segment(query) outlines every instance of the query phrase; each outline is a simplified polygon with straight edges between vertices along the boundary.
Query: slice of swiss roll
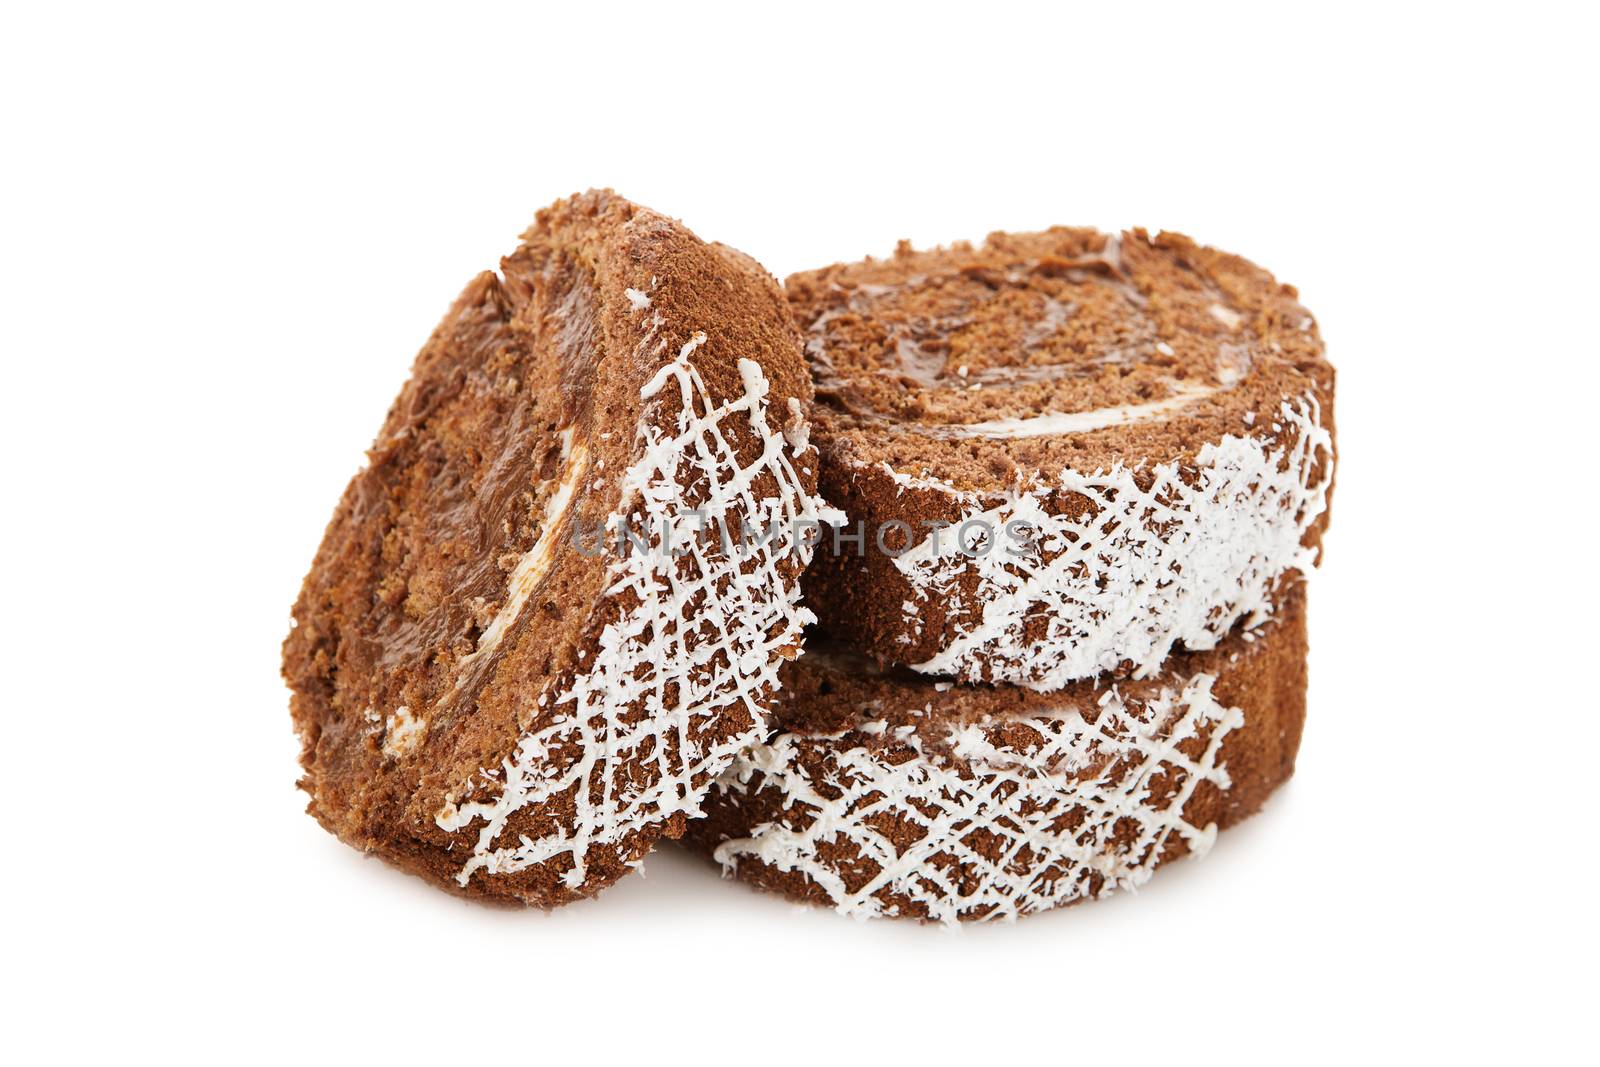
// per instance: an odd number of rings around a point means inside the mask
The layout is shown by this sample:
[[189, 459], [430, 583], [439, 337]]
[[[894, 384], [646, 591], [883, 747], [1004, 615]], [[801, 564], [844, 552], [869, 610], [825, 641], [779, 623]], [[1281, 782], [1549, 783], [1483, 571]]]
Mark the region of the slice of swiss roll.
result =
[[797, 274], [785, 283], [818, 390], [813, 439], [822, 453], [821, 490], [851, 521], [822, 542], [805, 593], [826, 628], [878, 661], [967, 682], [1005, 682], [1048, 691], [1103, 673], [1150, 677], [1174, 650], [1213, 648], [1237, 623], [1260, 624], [1278, 611], [1285, 589], [1318, 558], [1334, 474], [1333, 375], [1312, 317], [1291, 288], [1250, 263], [1176, 235], [1057, 228], [1037, 234], [992, 234], [980, 248], [962, 244]]

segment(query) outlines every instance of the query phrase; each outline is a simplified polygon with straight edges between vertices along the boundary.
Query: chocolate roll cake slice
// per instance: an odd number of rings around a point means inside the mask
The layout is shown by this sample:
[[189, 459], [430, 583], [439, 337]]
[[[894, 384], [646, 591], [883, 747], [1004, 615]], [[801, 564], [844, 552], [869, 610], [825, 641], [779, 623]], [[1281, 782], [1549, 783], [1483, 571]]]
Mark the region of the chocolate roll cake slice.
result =
[[818, 395], [814, 434], [823, 455], [822, 490], [853, 524], [823, 542], [806, 590], [825, 627], [879, 660], [970, 682], [1010, 682], [1048, 690], [1107, 671], [1147, 677], [1175, 648], [1209, 649], [1242, 618], [1256, 624], [1270, 615], [1280, 589], [1317, 558], [1333, 481], [1333, 376], [1312, 318], [1289, 288], [1246, 261], [1174, 235], [1055, 229], [1038, 234], [992, 234], [985, 244], [914, 253], [904, 245], [891, 257], [791, 276], [786, 289], [804, 335]]
[[1163, 862], [1209, 850], [1218, 832], [1252, 814], [1293, 772], [1305, 712], [1306, 638], [1302, 593], [1292, 592], [1259, 630], [1241, 630], [1210, 651], [1175, 655], [1161, 674], [1151, 679], [1076, 683], [1052, 695], [1015, 687], [953, 686], [898, 668], [886, 672], [817, 644], [785, 669], [776, 736], [738, 757], [706, 804], [708, 818], [690, 825], [689, 846], [720, 861], [724, 871], [763, 889], [860, 917], [887, 916], [946, 922], [1013, 918], [1140, 886]]
[[590, 894], [623, 876], [663, 834], [675, 837], [734, 754], [761, 737], [779, 663], [797, 653], [810, 613], [800, 606], [798, 584], [821, 507], [804, 414], [812, 396], [797, 337], [775, 281], [743, 254], [700, 241], [681, 224], [606, 192], [589, 192], [542, 211], [517, 251], [470, 283], [421, 352], [361, 471], [346, 489], [299, 597], [283, 657], [313, 816], [344, 841], [463, 892], [551, 906]]

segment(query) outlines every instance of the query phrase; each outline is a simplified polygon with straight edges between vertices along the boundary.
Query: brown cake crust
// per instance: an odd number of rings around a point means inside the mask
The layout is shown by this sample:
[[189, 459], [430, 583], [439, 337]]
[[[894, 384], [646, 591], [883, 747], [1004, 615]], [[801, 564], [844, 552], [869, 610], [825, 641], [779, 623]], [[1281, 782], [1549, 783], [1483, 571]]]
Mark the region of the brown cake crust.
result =
[[[851, 521], [843, 537], [823, 540], [806, 590], [824, 625], [878, 660], [970, 682], [1009, 682], [1048, 690], [1106, 671], [1148, 675], [1172, 650], [1210, 648], [1238, 619], [1268, 616], [1281, 588], [1318, 556], [1333, 485], [1333, 375], [1314, 321], [1291, 288], [1247, 261], [1174, 234], [1057, 228], [1033, 234], [992, 234], [985, 243], [917, 252], [902, 244], [892, 257], [795, 274], [785, 282], [817, 386], [816, 438], [823, 455], [822, 491]], [[966, 558], [956, 542], [963, 524], [975, 521], [974, 545], [989, 545], [987, 562]], [[1019, 558], [1001, 562], [995, 550], [1014, 547]]]
[[[516, 252], [469, 284], [421, 352], [362, 469], [345, 492], [297, 600], [283, 658], [312, 815], [347, 843], [464, 893], [550, 906], [588, 895], [623, 876], [662, 834], [675, 835], [732, 753], [759, 734], [779, 661], [794, 654], [809, 614], [797, 604], [805, 547], [786, 541], [740, 557], [723, 550], [714, 531], [679, 527], [697, 509], [730, 524], [815, 514], [815, 453], [805, 445], [810, 386], [779, 288], [755, 262], [729, 248], [703, 243], [680, 224], [607, 191], [582, 194], [541, 211]], [[619, 551], [622, 521], [649, 542], [647, 551]], [[667, 532], [679, 534], [676, 556], [661, 550]]]
[[1290, 592], [1278, 618], [1257, 631], [1240, 631], [1212, 651], [1174, 655], [1160, 677], [1141, 681], [1084, 681], [1048, 695], [1016, 687], [950, 685], [900, 670], [882, 671], [814, 640], [805, 656], [786, 667], [775, 737], [741, 757], [725, 775], [684, 841], [695, 851], [720, 860], [725, 872], [762, 889], [857, 916], [893, 916], [948, 922], [1008, 918], [1091, 899], [1141, 883], [1161, 864], [1208, 848], [1215, 833], [1253, 814], [1293, 772], [1305, 717], [1306, 636], [1303, 592]]

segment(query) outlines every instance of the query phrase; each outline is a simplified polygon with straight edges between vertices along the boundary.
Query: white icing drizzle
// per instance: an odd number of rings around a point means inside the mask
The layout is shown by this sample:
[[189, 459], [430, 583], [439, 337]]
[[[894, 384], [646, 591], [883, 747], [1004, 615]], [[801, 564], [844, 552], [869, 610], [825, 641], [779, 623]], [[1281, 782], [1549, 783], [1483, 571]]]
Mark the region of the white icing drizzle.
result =
[[[892, 562], [914, 590], [903, 611], [908, 632], [919, 632], [926, 604], [937, 604], [958, 620], [954, 634], [933, 657], [912, 665], [917, 671], [973, 681], [988, 679], [1049, 691], [1132, 660], [1139, 678], [1155, 672], [1178, 640], [1194, 650], [1211, 648], [1242, 617], [1254, 625], [1270, 617], [1275, 579], [1293, 567], [1309, 573], [1315, 554], [1300, 542], [1325, 509], [1333, 475], [1332, 441], [1314, 395], [1281, 403], [1277, 425], [1293, 428], [1293, 440], [1282, 448], [1258, 437], [1229, 435], [1201, 449], [1187, 479], [1177, 463], [1154, 466], [1149, 490], [1139, 488], [1134, 472], [1122, 466], [1088, 475], [1066, 468], [1055, 485], [1013, 492], [997, 500], [959, 493], [962, 522], [979, 521], [998, 535], [987, 555], [963, 555], [956, 529], [937, 531]], [[1052, 488], [1080, 494], [1096, 505], [1080, 519], [1046, 512], [1043, 499]], [[1035, 533], [1030, 543], [1004, 536], [1008, 523], [1027, 523]], [[1029, 638], [1027, 624], [1043, 618], [1043, 636]], [[976, 574], [976, 590], [964, 590], [961, 577]]]
[[810, 426], [805, 417], [803, 406], [798, 398], [790, 397], [787, 404], [790, 416], [789, 420], [785, 422], [783, 432], [792, 450], [797, 454], [806, 451], [810, 446]]
[[[868, 717], [849, 732], [821, 736], [784, 733], [741, 756], [717, 784], [725, 806], [768, 789], [780, 794], [785, 808], [778, 820], [753, 826], [747, 837], [722, 841], [713, 854], [730, 875], [742, 859], [756, 859], [777, 870], [800, 873], [825, 892], [839, 912], [859, 917], [896, 916], [901, 898], [922, 906], [928, 918], [948, 924], [963, 919], [1006, 919], [1141, 885], [1149, 878], [1170, 836], [1179, 834], [1197, 856], [1209, 850], [1216, 836], [1216, 825], [1193, 826], [1183, 811], [1201, 781], [1227, 790], [1232, 783], [1218, 757], [1225, 737], [1245, 722], [1242, 709], [1223, 707], [1212, 694], [1214, 676], [1202, 673], [1144, 699], [1124, 699], [1115, 688], [1105, 692], [1093, 724], [1076, 707], [1021, 719], [948, 727], [942, 746], [932, 745], [916, 728], [897, 727], [889, 745], [867, 743], [889, 727]], [[887, 824], [924, 831], [909, 847], [899, 846], [881, 830]], [[1197, 736], [1205, 738], [1200, 756], [1187, 756], [1178, 745]], [[1026, 726], [1028, 741], [1018, 744], [1018, 724]]]
[[[565, 711], [535, 732], [528, 732], [498, 769], [484, 771], [463, 789], [490, 790], [490, 801], [447, 802], [435, 821], [447, 832], [481, 823], [472, 852], [457, 876], [464, 886], [475, 873], [508, 874], [566, 855], [572, 860], [564, 882], [574, 891], [585, 884], [590, 849], [613, 845], [680, 812], [695, 817], [713, 778], [766, 729], [762, 695], [775, 686], [778, 665], [814, 616], [799, 604], [798, 581], [784, 576], [779, 563], [790, 554], [809, 559], [802, 524], [836, 517], [798, 478], [784, 435], [767, 424], [767, 380], [755, 361], [739, 360], [744, 394], [722, 402], [713, 398], [689, 357], [707, 338], [698, 331], [640, 392], [650, 402], [675, 384], [682, 405], [672, 432], [664, 434], [648, 412], [640, 427], [639, 457], [622, 475], [620, 504], [609, 520], [612, 530], [625, 521], [650, 547], [615, 556], [609, 568], [607, 593], [620, 613], [601, 633], [595, 654], [565, 690], [536, 695], [541, 709], [551, 697]], [[575, 815], [539, 836], [500, 840], [511, 816], [565, 794], [575, 802]], [[778, 521], [782, 534], [747, 551], [728, 554], [715, 532], [722, 523], [738, 530], [741, 517], [752, 524]], [[750, 726], [710, 746], [701, 742], [730, 708], [743, 708]], [[661, 352], [659, 312], [648, 312], [640, 352]], [[741, 463], [734, 442], [752, 435], [761, 448], [753, 463]], [[636, 312], [650, 306], [629, 296]]]

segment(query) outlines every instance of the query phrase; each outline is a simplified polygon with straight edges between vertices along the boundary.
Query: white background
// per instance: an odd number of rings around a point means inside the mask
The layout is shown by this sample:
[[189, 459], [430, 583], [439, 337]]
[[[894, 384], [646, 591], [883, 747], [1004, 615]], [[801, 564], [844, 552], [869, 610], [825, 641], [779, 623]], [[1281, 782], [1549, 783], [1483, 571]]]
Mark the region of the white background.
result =
[[[1534, 5], [1400, 7], [1087, 9], [750, 3], [696, 15], [674, 6], [570, 5], [569, 13], [468, 9], [8, 5], [0, 29], [5, 605], [5, 1041], [16, 1064], [90, 1050], [371, 1061], [890, 1062], [1255, 1061], [1324, 1054], [1573, 1056], [1594, 996], [1596, 281], [1594, 26]], [[1302, 289], [1339, 369], [1340, 478], [1325, 569], [1314, 586], [1311, 713], [1298, 775], [1261, 816], [1132, 896], [959, 934], [799, 910], [730, 882], [671, 847], [602, 898], [549, 915], [474, 907], [355, 855], [305, 817], [278, 658], [292, 600], [332, 507], [434, 322], [469, 276], [497, 261], [542, 204], [591, 185], [610, 185], [786, 272], [873, 252], [1055, 223], [1175, 228], [1257, 260]]]

